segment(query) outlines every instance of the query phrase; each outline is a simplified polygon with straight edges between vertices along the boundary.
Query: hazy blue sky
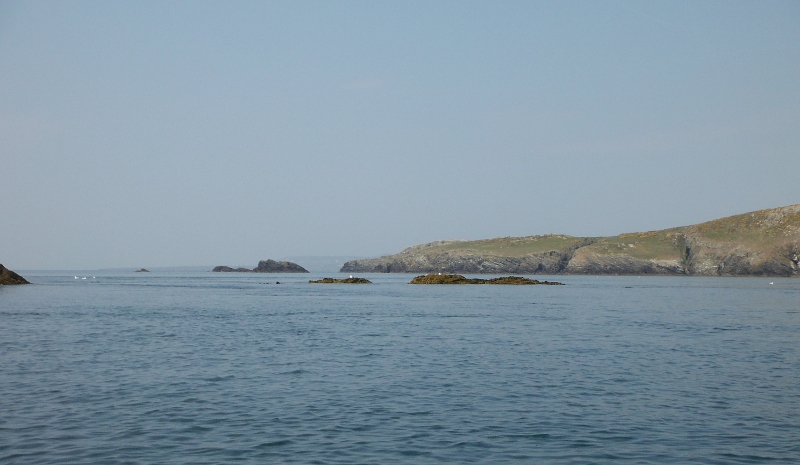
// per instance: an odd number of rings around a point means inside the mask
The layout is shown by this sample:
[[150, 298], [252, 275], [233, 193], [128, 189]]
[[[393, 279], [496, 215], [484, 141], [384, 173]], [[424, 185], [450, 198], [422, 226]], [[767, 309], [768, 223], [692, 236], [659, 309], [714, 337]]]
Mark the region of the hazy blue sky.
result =
[[12, 269], [53, 269], [226, 264], [255, 266], [259, 259], [307, 255], [377, 256], [431, 240], [544, 234], [607, 235], [690, 224], [747, 211], [800, 203], [800, 1], [535, 2], [403, 1], [170, 2], [122, 1], [0, 2], [0, 262]]

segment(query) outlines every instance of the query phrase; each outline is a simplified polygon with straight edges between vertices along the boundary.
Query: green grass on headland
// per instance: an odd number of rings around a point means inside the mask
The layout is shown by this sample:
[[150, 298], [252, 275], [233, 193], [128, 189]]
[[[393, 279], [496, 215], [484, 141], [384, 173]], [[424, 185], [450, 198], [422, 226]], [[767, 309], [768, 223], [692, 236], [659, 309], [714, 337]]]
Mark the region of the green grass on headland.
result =
[[429, 272], [505, 274], [618, 274], [641, 275], [645, 274], [727, 276], [800, 276], [800, 204], [784, 207], [757, 211], [692, 225], [654, 231], [629, 233], [606, 237], [578, 237], [554, 234], [540, 236], [508, 237], [480, 240], [440, 241], [409, 247], [397, 254], [345, 263], [340, 271], [359, 272]]
[[470, 241], [444, 241], [411, 247], [403, 251], [403, 253], [439, 253], [454, 252], [466, 254], [471, 253], [478, 255], [493, 255], [511, 257], [520, 257], [530, 254], [536, 254], [562, 250], [585, 241], [585, 238], [553, 234], [549, 235], [518, 237], [509, 237]]

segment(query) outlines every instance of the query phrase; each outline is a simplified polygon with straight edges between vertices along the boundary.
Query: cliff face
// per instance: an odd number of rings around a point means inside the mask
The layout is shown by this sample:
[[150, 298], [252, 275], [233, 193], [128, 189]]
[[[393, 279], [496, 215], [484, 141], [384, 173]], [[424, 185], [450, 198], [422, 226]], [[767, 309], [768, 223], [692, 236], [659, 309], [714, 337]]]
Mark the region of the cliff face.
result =
[[11, 285], [26, 284], [30, 284], [27, 280], [18, 274], [6, 268], [0, 263], [0, 285]]
[[685, 228], [686, 261], [689, 274], [716, 275], [744, 275], [789, 276], [798, 275], [800, 258], [800, 204], [792, 206], [759, 211], [704, 223]]
[[378, 258], [346, 262], [341, 272], [462, 273], [576, 274], [683, 275], [716, 276], [796, 276], [800, 267], [800, 204], [791, 206], [748, 213], [691, 226], [608, 237], [581, 238], [562, 235], [533, 236], [517, 238], [501, 238], [478, 241], [442, 241], [410, 247], [397, 254]]
[[275, 261], [270, 259], [259, 261], [258, 266], [252, 270], [243, 267], [235, 268], [224, 266], [217, 266], [211, 271], [216, 272], [246, 272], [269, 273], [306, 273], [310, 272], [296, 263], [285, 261]]

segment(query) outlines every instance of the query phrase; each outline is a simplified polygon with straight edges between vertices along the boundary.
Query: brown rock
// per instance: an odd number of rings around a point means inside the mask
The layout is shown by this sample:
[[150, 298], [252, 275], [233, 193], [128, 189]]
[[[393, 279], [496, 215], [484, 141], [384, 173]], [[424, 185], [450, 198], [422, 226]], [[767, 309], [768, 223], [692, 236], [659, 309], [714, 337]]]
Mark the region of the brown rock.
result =
[[546, 281], [533, 280], [525, 277], [511, 276], [488, 279], [470, 279], [461, 275], [453, 274], [429, 274], [415, 277], [409, 284], [496, 284], [519, 285], [563, 285], [563, 283]]
[[6, 268], [0, 263], [0, 285], [11, 285], [26, 284], [30, 284], [27, 280], [18, 274]]
[[371, 284], [371, 281], [364, 278], [352, 277], [343, 279], [325, 278], [318, 280], [310, 280], [309, 283], [338, 284]]

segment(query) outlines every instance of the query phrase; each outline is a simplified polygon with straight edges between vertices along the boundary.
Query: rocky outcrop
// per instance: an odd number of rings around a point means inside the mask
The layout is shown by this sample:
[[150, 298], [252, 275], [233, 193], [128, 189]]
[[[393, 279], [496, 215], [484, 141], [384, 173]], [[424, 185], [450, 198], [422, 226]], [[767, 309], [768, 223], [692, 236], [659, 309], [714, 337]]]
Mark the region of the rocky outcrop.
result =
[[296, 263], [285, 261], [263, 260], [258, 262], [258, 266], [253, 270], [254, 272], [269, 273], [306, 273], [310, 272]]
[[245, 272], [268, 273], [308, 273], [309, 271], [296, 263], [285, 261], [277, 261], [269, 259], [259, 261], [258, 266], [252, 270], [243, 267], [235, 268], [224, 266], [218, 266], [212, 269], [213, 272]]
[[148, 272], [150, 271], [144, 268], [141, 268], [141, 269], [134, 271], [137, 272]]
[[484, 279], [476, 278], [470, 279], [461, 275], [453, 274], [428, 274], [413, 278], [409, 284], [495, 284], [518, 285], [563, 285], [563, 283], [551, 281], [540, 281], [522, 277], [513, 276], [501, 277], [490, 279]]
[[0, 285], [9, 285], [30, 284], [27, 280], [18, 274], [6, 268], [0, 263]]
[[226, 266], [218, 266], [212, 269], [213, 272], [253, 272], [253, 270], [244, 267], [234, 268]]
[[341, 268], [342, 272], [458, 273], [577, 274], [636, 275], [755, 276], [800, 276], [800, 204], [785, 207], [758, 211], [684, 227], [607, 237], [577, 237], [558, 235], [501, 238], [477, 241], [440, 241], [407, 248], [399, 253], [378, 258], [349, 261]]
[[309, 283], [318, 284], [371, 284], [371, 281], [364, 278], [352, 277], [343, 279], [325, 278], [318, 280], [309, 280]]

